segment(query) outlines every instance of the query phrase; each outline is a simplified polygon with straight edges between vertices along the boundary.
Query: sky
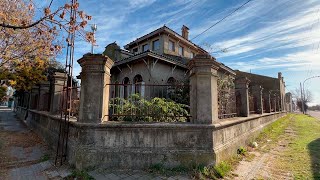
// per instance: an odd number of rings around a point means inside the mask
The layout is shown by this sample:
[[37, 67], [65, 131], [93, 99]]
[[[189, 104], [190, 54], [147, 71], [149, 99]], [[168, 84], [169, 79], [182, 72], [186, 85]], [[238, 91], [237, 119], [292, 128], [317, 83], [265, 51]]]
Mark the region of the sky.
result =
[[[252, 1], [221, 23], [212, 28], [192, 41], [209, 51], [217, 60], [234, 69], [273, 77], [277, 77], [278, 72], [282, 72], [286, 85], [286, 92], [294, 92], [306, 78], [320, 75], [320, 0], [252, 0]], [[98, 29], [96, 33], [97, 46], [95, 48], [95, 53], [102, 53], [106, 45], [116, 41], [121, 47], [141, 36], [165, 25], [179, 33], [183, 24], [190, 28], [189, 35], [191, 39], [240, 6], [248, 0], [79, 0], [80, 8], [93, 17], [93, 21], [88, 22], [97, 24]], [[320, 78], [314, 78], [305, 82], [305, 88], [311, 91], [313, 97], [310, 105], [320, 104]], [[75, 60], [81, 58], [83, 54], [90, 52], [92, 46], [78, 36], [75, 47]], [[49, 0], [35, 0], [39, 9], [48, 5]], [[54, 9], [69, 0], [57, 0], [52, 2]], [[82, 68], [76, 62], [74, 68], [74, 74], [78, 75]], [[63, 52], [56, 60], [65, 61]], [[86, 30], [91, 30], [89, 25]]]

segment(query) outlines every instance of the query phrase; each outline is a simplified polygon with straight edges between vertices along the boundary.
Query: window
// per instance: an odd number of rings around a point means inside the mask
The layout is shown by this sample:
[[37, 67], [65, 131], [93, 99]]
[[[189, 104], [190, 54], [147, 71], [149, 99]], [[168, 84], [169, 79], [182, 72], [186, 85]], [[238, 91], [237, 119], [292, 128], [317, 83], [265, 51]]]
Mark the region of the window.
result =
[[138, 48], [134, 48], [133, 51], [134, 54], [138, 52]]
[[171, 51], [175, 51], [175, 43], [173, 41], [169, 40], [169, 50]]
[[146, 44], [142, 46], [143, 52], [147, 51], [148, 49], [149, 51], [149, 46], [150, 45]]
[[190, 54], [190, 58], [194, 58], [195, 55], [192, 51]]
[[154, 47], [152, 47], [154, 51], [159, 50], [160, 50], [160, 43], [159, 39], [154, 41], [153, 40], [152, 46]]
[[179, 54], [180, 56], [184, 56], [184, 48], [181, 46], [179, 46]]

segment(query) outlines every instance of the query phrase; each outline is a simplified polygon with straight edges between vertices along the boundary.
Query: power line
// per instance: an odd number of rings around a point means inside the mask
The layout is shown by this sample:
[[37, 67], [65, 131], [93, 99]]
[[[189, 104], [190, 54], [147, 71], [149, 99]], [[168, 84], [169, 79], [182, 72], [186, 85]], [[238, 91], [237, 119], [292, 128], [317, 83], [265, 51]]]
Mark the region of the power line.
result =
[[191, 41], [196, 38], [200, 36], [209, 30], [213, 27], [220, 23], [233, 14], [242, 8], [247, 4], [252, 1], [254, 0], [249, 0], [247, 1], [239, 7], [230, 13], [226, 16], [222, 18], [222, 19], [215, 23], [205, 30], [191, 39]]

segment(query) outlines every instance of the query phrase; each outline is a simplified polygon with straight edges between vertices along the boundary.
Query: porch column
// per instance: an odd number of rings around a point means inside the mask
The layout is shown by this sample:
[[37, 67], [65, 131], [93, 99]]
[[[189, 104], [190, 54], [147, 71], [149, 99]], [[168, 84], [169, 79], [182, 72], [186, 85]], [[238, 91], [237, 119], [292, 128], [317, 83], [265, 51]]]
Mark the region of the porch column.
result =
[[53, 114], [58, 114], [62, 109], [62, 102], [63, 92], [64, 82], [66, 81], [67, 77], [66, 73], [55, 72], [53, 76], [52, 87], [51, 102], [50, 109], [50, 113]]
[[254, 86], [253, 87], [253, 95], [254, 95], [257, 102], [256, 101], [257, 109], [257, 113], [259, 114], [263, 114], [263, 106], [262, 93], [263, 89], [262, 86], [256, 85]]
[[80, 75], [81, 79], [80, 104], [79, 113], [79, 117], [78, 121], [85, 123], [100, 123], [103, 121], [108, 121], [109, 107], [109, 94], [110, 87], [106, 84], [110, 84], [111, 80], [110, 75], [111, 77], [110, 70], [114, 62], [109, 57], [99, 54], [85, 54], [78, 62], [82, 68]]
[[236, 88], [239, 92], [241, 97], [241, 99], [240, 116], [247, 117], [248, 117], [250, 113], [249, 106], [249, 92], [248, 88], [250, 81], [249, 79], [245, 77], [245, 78], [236, 79]]
[[192, 117], [191, 122], [199, 124], [212, 124], [213, 122], [218, 120], [218, 103], [217, 80], [217, 76], [218, 64], [212, 56], [204, 54], [200, 54], [195, 56], [188, 64], [188, 67], [190, 71], [190, 112]]

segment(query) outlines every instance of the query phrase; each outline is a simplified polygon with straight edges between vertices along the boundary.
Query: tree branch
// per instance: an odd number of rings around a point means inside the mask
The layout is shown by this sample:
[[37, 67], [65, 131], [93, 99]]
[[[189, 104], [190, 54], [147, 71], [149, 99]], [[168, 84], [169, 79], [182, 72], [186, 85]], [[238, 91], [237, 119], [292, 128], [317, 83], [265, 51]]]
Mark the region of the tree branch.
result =
[[60, 8], [53, 13], [49, 15], [43, 17], [37, 21], [31, 24], [24, 26], [18, 26], [7, 24], [4, 23], [4, 21], [1, 25], [0, 23], [0, 27], [9, 28], [16, 30], [17, 29], [27, 29], [32, 27], [35, 26], [51, 16], [55, 16], [62, 8]]

